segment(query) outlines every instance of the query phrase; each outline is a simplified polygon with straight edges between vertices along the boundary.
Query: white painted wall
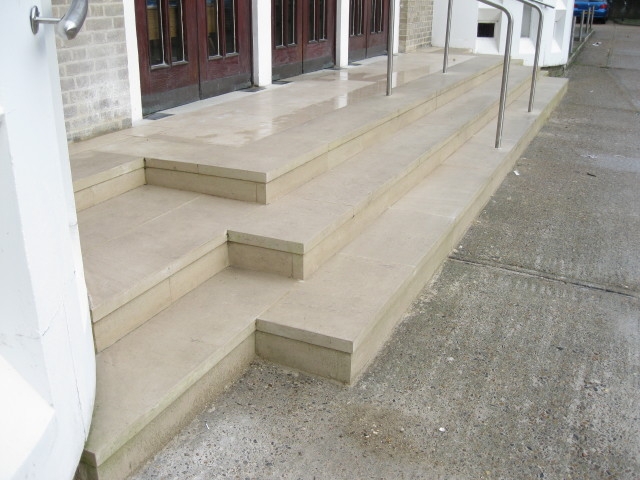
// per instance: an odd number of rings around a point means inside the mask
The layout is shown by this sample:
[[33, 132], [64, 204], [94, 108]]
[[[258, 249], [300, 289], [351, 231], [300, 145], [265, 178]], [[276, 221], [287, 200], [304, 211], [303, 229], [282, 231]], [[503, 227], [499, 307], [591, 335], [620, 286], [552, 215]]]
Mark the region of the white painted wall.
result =
[[0, 22], [0, 56], [16, 60], [0, 74], [0, 222], [0, 382], [2, 389], [0, 405], [0, 478], [44, 478], [67, 479], [73, 476], [89, 429], [95, 392], [95, 361], [69, 165], [53, 29], [45, 25], [36, 36], [31, 33], [28, 13], [33, 4], [39, 5], [43, 16], [51, 16], [50, 0], [34, 1], [11, 0], [4, 2]]
[[[454, 0], [450, 47], [467, 49], [480, 54], [503, 54], [505, 48], [507, 24], [506, 16], [499, 11], [474, 0]], [[540, 59], [540, 66], [564, 65], [568, 60], [573, 0], [544, 0], [554, 8], [543, 8], [544, 21]], [[502, 0], [501, 3], [510, 10], [514, 19], [514, 33], [512, 47], [512, 58], [522, 59], [525, 65], [533, 65], [536, 31], [533, 27], [529, 38], [521, 38], [523, 4], [515, 0]], [[448, 0], [435, 0], [432, 45], [444, 47]], [[477, 38], [477, 25], [479, 21], [496, 21], [496, 38]], [[537, 23], [538, 15], [535, 10], [532, 15]]]

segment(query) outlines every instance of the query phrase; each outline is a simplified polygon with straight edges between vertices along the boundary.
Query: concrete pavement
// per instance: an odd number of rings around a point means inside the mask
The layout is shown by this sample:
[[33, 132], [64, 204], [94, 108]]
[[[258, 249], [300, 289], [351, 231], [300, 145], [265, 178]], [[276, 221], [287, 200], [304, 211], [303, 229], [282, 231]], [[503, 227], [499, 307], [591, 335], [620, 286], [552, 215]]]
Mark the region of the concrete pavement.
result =
[[640, 467], [640, 28], [610, 24], [594, 26], [595, 34], [567, 73], [571, 80], [567, 96], [443, 267], [439, 278], [424, 289], [387, 346], [357, 384], [350, 388], [258, 361], [239, 382], [233, 385], [133, 478], [137, 479], [296, 478], [305, 479], [492, 478], [639, 478]]

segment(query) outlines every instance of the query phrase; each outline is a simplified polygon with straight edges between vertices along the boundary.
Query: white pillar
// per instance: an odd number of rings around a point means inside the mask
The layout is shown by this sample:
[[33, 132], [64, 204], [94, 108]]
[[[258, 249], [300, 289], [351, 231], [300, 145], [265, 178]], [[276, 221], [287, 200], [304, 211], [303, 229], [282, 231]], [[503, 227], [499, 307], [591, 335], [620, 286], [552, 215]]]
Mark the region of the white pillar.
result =
[[349, 0], [337, 0], [336, 13], [336, 66], [343, 68], [348, 66], [349, 48]]
[[262, 86], [270, 85], [272, 82], [272, 58], [271, 1], [265, 0], [252, 0], [252, 26], [253, 48], [253, 79], [255, 85]]
[[131, 111], [132, 122], [135, 122], [143, 118], [142, 112], [141, 89], [139, 63], [139, 57], [137, 41], [135, 10], [134, 2], [123, 0], [125, 30], [128, 70]]
[[0, 17], [0, 58], [14, 58], [10, 68], [3, 68], [0, 78], [0, 266], [0, 383], [2, 390], [0, 397], [0, 478], [71, 478], [77, 466], [90, 425], [95, 391], [95, 362], [87, 297], [82, 264], [65, 132], [53, 26], [41, 25], [38, 35], [31, 32], [29, 17], [31, 5], [38, 4], [42, 16], [51, 17], [51, 0], [3, 2], [3, 11]]

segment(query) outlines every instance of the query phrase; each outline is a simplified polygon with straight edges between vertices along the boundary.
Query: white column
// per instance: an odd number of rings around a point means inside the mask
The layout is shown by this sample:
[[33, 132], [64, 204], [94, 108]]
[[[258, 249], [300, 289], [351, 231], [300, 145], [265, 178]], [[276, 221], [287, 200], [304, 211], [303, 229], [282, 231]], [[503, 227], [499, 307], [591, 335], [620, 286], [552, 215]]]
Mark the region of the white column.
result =
[[141, 91], [138, 48], [136, 28], [135, 9], [134, 2], [123, 0], [125, 31], [128, 66], [128, 72], [130, 96], [131, 112], [132, 122], [135, 122], [143, 118], [142, 114]]
[[253, 72], [254, 84], [260, 86], [270, 85], [272, 82], [272, 59], [271, 2], [270, 0], [252, 0], [252, 26], [253, 48]]
[[39, 34], [34, 35], [30, 30], [29, 15], [31, 4], [38, 4], [42, 16], [51, 17], [51, 0], [4, 2], [0, 23], [0, 58], [14, 58], [10, 68], [3, 68], [0, 78], [0, 266], [0, 383], [2, 390], [0, 397], [0, 478], [72, 478], [80, 457], [89, 428], [95, 392], [95, 362], [86, 289], [84, 279], [67, 148], [53, 28], [49, 25], [41, 25]]
[[343, 68], [348, 66], [349, 46], [349, 0], [337, 0], [336, 13], [336, 66]]

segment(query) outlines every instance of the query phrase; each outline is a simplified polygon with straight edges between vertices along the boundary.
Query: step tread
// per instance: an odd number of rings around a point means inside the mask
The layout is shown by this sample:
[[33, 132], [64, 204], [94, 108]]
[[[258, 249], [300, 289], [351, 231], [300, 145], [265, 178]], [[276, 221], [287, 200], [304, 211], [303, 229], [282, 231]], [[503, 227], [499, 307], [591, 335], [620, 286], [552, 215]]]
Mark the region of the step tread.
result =
[[[438, 71], [432, 66], [432, 72], [396, 88], [391, 98], [380, 95], [372, 97], [368, 90], [364, 93], [336, 91], [334, 86], [342, 82], [301, 81], [253, 96], [244, 103], [231, 102], [211, 109], [160, 120], [156, 128], [124, 142], [120, 141], [95, 147], [104, 152], [138, 155], [145, 158], [148, 166], [257, 182], [269, 182], [300, 166], [309, 160], [334, 146], [398, 115], [400, 111], [438, 95], [467, 78], [495, 67], [501, 62], [500, 57], [461, 55], [446, 76], [434, 74]], [[327, 91], [328, 108], [318, 108], [315, 104], [296, 109], [296, 104], [303, 98], [305, 88], [315, 88], [323, 82]], [[325, 72], [325, 76], [348, 75], [357, 77], [357, 69], [334, 72]], [[237, 113], [255, 110], [256, 119], [245, 125], [247, 117]], [[244, 118], [244, 124], [235, 124], [232, 118]], [[372, 82], [363, 78], [363, 89]]]
[[250, 213], [258, 205], [154, 186], [143, 186], [78, 213], [86, 280], [90, 296], [94, 322], [206, 253], [227, 242], [227, 225], [233, 219]]
[[140, 156], [96, 151], [85, 151], [79, 153], [70, 155], [70, 163], [73, 176], [73, 185], [74, 193], [111, 179], [139, 169], [144, 168], [144, 158]]
[[[522, 95], [506, 112], [503, 145], [501, 149], [492, 148], [496, 130], [493, 122], [485, 127], [418, 185], [377, 219], [360, 235], [325, 264], [308, 280], [297, 284], [281, 300], [259, 317], [256, 328], [260, 331], [348, 353], [354, 352], [384, 313], [392, 298], [414, 274], [415, 270], [445, 238], [460, 218], [494, 176], [505, 158], [536, 119], [539, 112], [526, 113], [527, 95]], [[538, 105], [547, 105], [563, 87], [565, 79], [540, 78], [537, 91]]]
[[93, 458], [92, 462], [100, 464], [131, 438], [255, 330], [255, 318], [285, 293], [296, 281], [270, 274], [238, 270], [230, 267], [219, 273], [177, 301], [171, 306], [97, 355], [97, 392], [91, 431], [85, 449]]
[[[497, 103], [500, 78], [495, 77], [417, 120], [389, 138], [375, 144], [333, 169], [311, 180], [304, 185], [282, 197], [274, 204], [262, 206], [249, 216], [232, 224], [229, 230], [229, 240], [242, 243], [299, 254], [307, 253], [339, 227], [355, 215], [377, 195], [416, 167], [425, 153], [432, 151], [457, 134], [460, 128], [477, 117], [479, 111], [485, 111]], [[517, 85], [527, 81], [530, 76], [530, 69], [523, 67], [512, 68], [511, 83]]]

